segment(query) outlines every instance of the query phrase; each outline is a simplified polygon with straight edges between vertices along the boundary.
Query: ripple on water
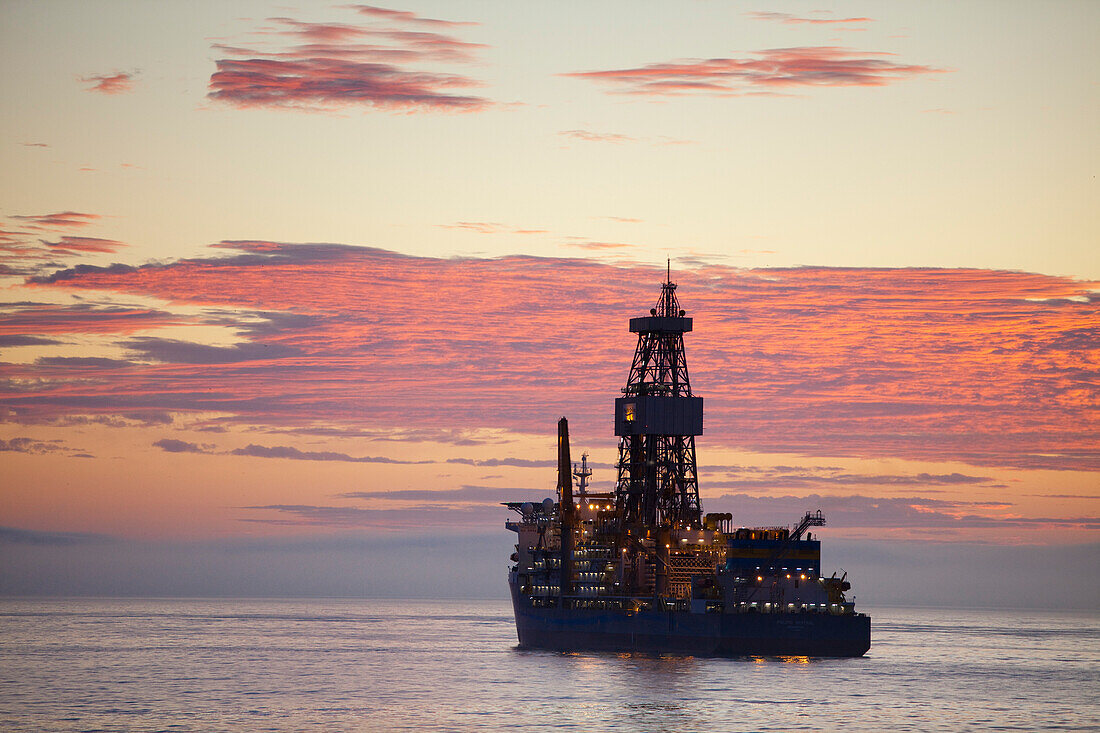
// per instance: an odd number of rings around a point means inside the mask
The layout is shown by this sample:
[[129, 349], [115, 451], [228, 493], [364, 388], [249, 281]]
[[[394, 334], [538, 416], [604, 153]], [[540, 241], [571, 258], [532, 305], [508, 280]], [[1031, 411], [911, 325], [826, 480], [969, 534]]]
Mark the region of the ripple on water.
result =
[[1100, 623], [1094, 615], [884, 609], [873, 613], [874, 646], [862, 659], [749, 658], [719, 659], [633, 654], [568, 654], [518, 649], [507, 602], [367, 601], [58, 600], [0, 601], [0, 729], [72, 731], [193, 730], [276, 731], [449, 730], [605, 730], [609, 731], [818, 730], [1083, 730], [1100, 726], [1095, 692], [1100, 689]]

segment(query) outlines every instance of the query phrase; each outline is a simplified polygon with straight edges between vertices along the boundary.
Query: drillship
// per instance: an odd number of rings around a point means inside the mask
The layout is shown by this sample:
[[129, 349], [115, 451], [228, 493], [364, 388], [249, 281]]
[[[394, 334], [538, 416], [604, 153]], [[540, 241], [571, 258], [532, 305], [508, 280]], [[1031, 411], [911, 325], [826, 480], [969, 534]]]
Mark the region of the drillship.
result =
[[558, 423], [557, 499], [504, 504], [520, 516], [505, 525], [519, 535], [508, 576], [520, 646], [567, 651], [594, 650], [722, 656], [757, 655], [826, 656], [861, 656], [870, 648], [870, 617], [857, 611], [844, 594], [851, 589], [845, 577], [821, 575], [820, 543], [808, 530], [826, 523], [820, 511], [806, 513], [795, 527], [736, 527], [730, 513], [702, 513], [698, 489], [695, 437], [703, 431], [703, 400], [691, 392], [682, 334], [692, 331], [692, 319], [681, 309], [670, 276], [649, 316], [630, 319], [630, 331], [639, 335], [627, 384], [615, 402], [615, 433], [620, 442], [614, 492], [591, 492], [586, 454], [578, 467], [571, 463], [567, 419]]

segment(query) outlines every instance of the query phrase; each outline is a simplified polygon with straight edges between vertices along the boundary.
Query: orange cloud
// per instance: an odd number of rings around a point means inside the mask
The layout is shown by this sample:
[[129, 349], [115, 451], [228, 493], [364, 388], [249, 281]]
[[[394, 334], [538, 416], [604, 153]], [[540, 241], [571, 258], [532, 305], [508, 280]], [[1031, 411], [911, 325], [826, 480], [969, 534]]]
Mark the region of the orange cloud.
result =
[[496, 222], [468, 222], [464, 221], [451, 224], [441, 224], [436, 226], [441, 228], [471, 231], [484, 234], [498, 234], [502, 233], [521, 234], [543, 234], [548, 233], [548, 230], [540, 229], [525, 229], [511, 226]]
[[126, 72], [117, 72], [107, 75], [93, 75], [85, 77], [79, 77], [79, 81], [92, 85], [87, 88], [87, 91], [93, 91], [111, 95], [127, 92], [133, 90], [133, 75]]
[[[750, 17], [758, 20], [777, 21], [785, 24], [798, 25], [804, 24], [813, 25], [826, 25], [841, 26], [860, 25], [873, 22], [874, 19], [867, 17], [855, 17], [837, 18], [821, 17], [813, 18], [796, 16], [788, 13], [765, 11], [744, 13]], [[861, 30], [863, 29], [843, 28], [847, 30]], [[825, 11], [821, 14], [829, 14]]]
[[31, 229], [42, 230], [49, 230], [63, 228], [77, 228], [89, 225], [102, 217], [101, 215], [69, 211], [38, 215], [17, 215], [9, 217], [25, 223], [23, 225]]
[[634, 246], [626, 243], [595, 241], [582, 241], [567, 242], [567, 246], [590, 250], [614, 250], [628, 248]]

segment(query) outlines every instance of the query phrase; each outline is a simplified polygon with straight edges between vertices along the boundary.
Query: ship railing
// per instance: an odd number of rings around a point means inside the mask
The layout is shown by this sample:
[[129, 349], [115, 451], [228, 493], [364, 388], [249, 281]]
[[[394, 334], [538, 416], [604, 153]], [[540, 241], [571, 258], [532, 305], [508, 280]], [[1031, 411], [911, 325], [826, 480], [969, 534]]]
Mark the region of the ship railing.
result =
[[761, 613], [786, 614], [809, 613], [835, 615], [855, 615], [854, 604], [850, 603], [780, 603], [753, 601], [741, 601], [730, 604], [729, 611], [735, 613]]
[[[784, 614], [862, 615], [856, 612], [853, 603], [781, 603], [745, 601], [728, 604], [704, 599], [706, 613], [743, 613]], [[563, 597], [569, 604], [598, 601], [601, 608], [619, 608], [636, 612], [640, 610], [656, 610], [674, 612], [686, 612], [691, 610], [691, 602], [683, 599], [665, 598], [656, 600], [634, 596], [612, 594], [606, 587], [592, 587], [577, 588], [578, 592]], [[542, 602], [556, 601], [561, 596], [557, 585], [534, 585], [525, 587], [523, 591], [535, 601]]]

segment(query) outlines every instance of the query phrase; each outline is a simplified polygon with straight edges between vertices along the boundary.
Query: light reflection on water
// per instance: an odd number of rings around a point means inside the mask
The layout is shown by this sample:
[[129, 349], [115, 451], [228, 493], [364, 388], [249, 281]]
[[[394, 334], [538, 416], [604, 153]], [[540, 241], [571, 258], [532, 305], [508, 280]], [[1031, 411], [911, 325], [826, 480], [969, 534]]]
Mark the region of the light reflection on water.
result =
[[1039, 613], [884, 609], [873, 612], [872, 652], [860, 659], [819, 659], [795, 656], [718, 659], [665, 655], [562, 653], [518, 649], [507, 603], [454, 601], [23, 600], [0, 602], [0, 730], [233, 730], [237, 731], [512, 730], [708, 731], [721, 730], [835, 730], [1086, 729], [1100, 725], [1097, 698], [1100, 682], [1100, 623], [1095, 615]]

